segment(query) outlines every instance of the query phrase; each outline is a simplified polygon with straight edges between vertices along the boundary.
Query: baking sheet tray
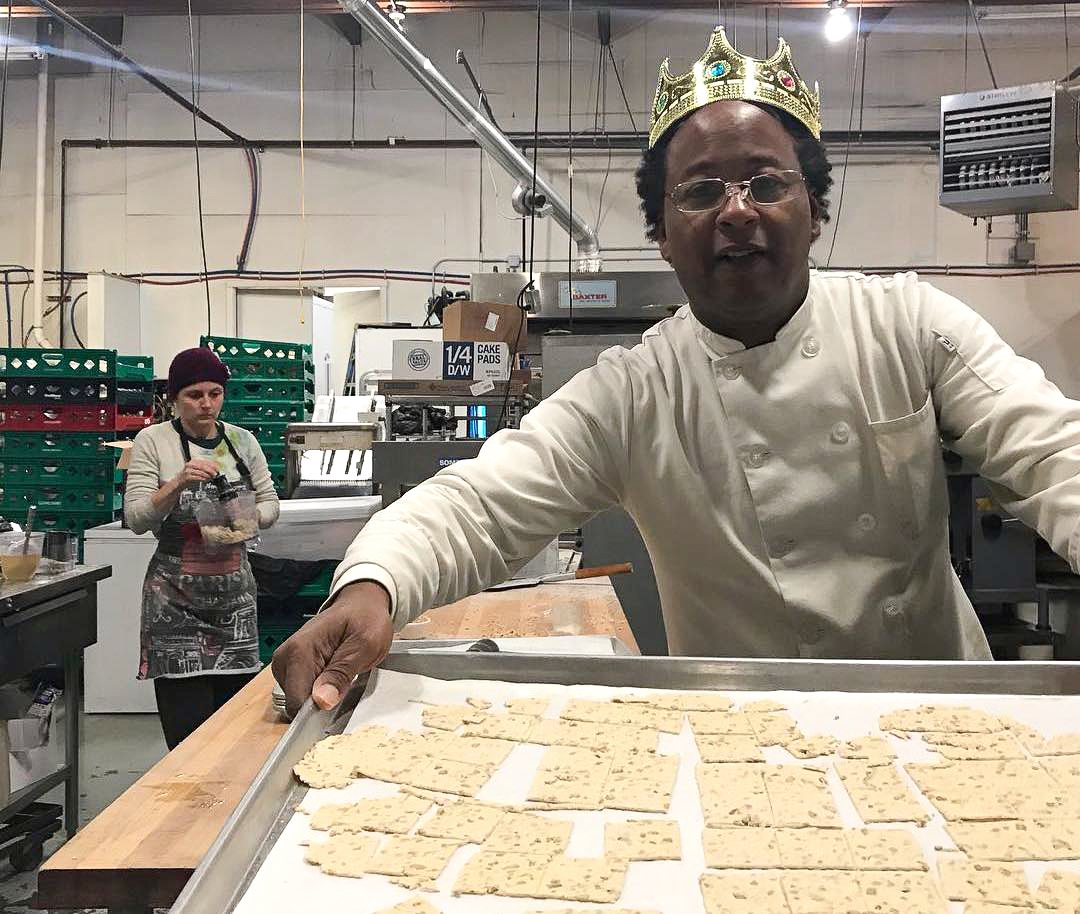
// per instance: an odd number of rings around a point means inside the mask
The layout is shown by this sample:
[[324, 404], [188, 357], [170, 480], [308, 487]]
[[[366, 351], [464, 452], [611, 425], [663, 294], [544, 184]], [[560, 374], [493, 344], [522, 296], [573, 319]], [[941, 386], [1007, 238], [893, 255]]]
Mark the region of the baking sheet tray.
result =
[[[1008, 696], [1080, 696], [1080, 663], [962, 663], [717, 660], [713, 659], [614, 657], [588, 659], [542, 656], [459, 655], [419, 651], [392, 655], [385, 669], [442, 680], [477, 680], [475, 688], [458, 682], [439, 687], [437, 700], [451, 702], [468, 694], [496, 698], [505, 693], [556, 693], [563, 690], [533, 689], [533, 684], [682, 689], [713, 689], [754, 693], [746, 698], [788, 692], [793, 714], [808, 733], [827, 732], [853, 736], [873, 728], [878, 711], [911, 703], [912, 694], [923, 700], [928, 692], [1022, 717], [1052, 734], [1077, 719], [1080, 706], [1074, 698], [1065, 703], [1078, 706], [1063, 710], [1060, 702]], [[348, 707], [334, 715], [306, 706], [265, 765], [172, 909], [180, 914], [233, 912], [309, 791], [292, 780], [291, 767], [321, 736], [344, 729], [367, 683], [352, 691]], [[365, 721], [389, 711], [396, 714], [406, 702], [399, 694], [393, 709], [366, 698], [356, 717]], [[354, 910], [368, 910], [368, 890], [357, 880], [334, 880], [352, 887]], [[506, 899], [453, 899], [471, 909], [508, 901]], [[685, 865], [700, 868], [690, 851], [700, 854], [700, 842], [689, 841], [684, 849]], [[688, 788], [682, 781], [692, 777], [691, 766], [683, 764], [675, 804]], [[294, 850], [303, 822], [295, 823], [283, 844]], [[634, 894], [630, 881], [622, 905], [649, 903]], [[841, 710], [849, 735], [827, 724]], [[416, 690], [417, 676], [385, 677], [387, 683], [411, 681]], [[597, 853], [596, 848], [571, 846], [571, 853]], [[529, 900], [521, 910], [553, 906]], [[682, 821], [686, 809], [672, 811]], [[591, 691], [574, 688], [575, 695]]]

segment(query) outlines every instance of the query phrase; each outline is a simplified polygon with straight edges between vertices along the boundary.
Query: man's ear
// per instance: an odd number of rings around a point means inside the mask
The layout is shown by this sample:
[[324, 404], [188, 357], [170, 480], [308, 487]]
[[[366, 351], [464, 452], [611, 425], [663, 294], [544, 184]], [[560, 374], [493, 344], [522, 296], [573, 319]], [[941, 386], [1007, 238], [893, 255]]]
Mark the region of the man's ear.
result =
[[822, 231], [822, 210], [818, 201], [814, 195], [810, 193], [809, 197], [811, 221], [811, 243], [816, 242], [820, 236]]

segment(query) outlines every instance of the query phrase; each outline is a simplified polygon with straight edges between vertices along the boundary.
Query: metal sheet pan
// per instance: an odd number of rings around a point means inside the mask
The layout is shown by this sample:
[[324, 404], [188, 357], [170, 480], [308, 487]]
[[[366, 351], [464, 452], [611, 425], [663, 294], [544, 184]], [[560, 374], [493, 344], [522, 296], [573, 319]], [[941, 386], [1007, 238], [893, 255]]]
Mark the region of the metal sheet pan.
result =
[[[392, 654], [384, 664], [387, 669], [447, 680], [471, 679], [560, 684], [586, 684], [622, 687], [764, 691], [768, 690], [936, 693], [945, 694], [1080, 695], [1080, 662], [973, 663], [969, 662], [765, 660], [649, 657], [576, 657], [514, 654], [454, 654], [419, 650]], [[292, 777], [292, 767], [320, 737], [342, 731], [368, 683], [362, 676], [338, 711], [322, 712], [308, 701], [266, 762], [172, 908], [172, 914], [229, 914], [234, 908], [307, 790]]]

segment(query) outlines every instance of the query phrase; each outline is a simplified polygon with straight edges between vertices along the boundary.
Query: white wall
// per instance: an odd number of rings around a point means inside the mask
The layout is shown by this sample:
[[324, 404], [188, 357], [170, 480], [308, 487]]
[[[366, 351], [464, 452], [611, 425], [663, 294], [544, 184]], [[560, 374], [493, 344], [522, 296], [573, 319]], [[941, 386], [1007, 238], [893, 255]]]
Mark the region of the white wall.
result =
[[[427, 270], [442, 257], [502, 256], [520, 250], [520, 223], [510, 218], [511, 180], [482, 166], [478, 150], [309, 151], [305, 165], [306, 224], [300, 225], [299, 155], [281, 150], [262, 153], [263, 185], [250, 269], [281, 270], [307, 269], [356, 267]], [[68, 152], [67, 268], [81, 270], [190, 272], [201, 268], [194, 200], [194, 159], [191, 150], [78, 149]], [[832, 264], [836, 266], [985, 263], [985, 229], [936, 205], [934, 161], [923, 158], [889, 161], [852, 157]], [[249, 138], [295, 138], [298, 134], [298, 30], [295, 16], [207, 17], [197, 20], [202, 106]], [[965, 89], [963, 8], [919, 5], [893, 12], [870, 38], [863, 122], [868, 129], [936, 129], [939, 95]], [[468, 84], [453, 58], [457, 47], [466, 50], [504, 130], [532, 130], [535, 22], [528, 13], [459, 13], [409, 17], [409, 35], [463, 90]], [[163, 139], [191, 137], [191, 116], [135, 77], [103, 70], [54, 81], [47, 267], [57, 267], [58, 143], [65, 138]], [[1007, 279], [942, 279], [942, 285], [984, 313], [1016, 348], [1041, 360], [1062, 387], [1080, 396], [1080, 367], [1071, 355], [1080, 345], [1080, 282], [1073, 276]], [[541, 74], [541, 129], [565, 130], [569, 89], [573, 89], [574, 130], [630, 127], [610, 66], [597, 114], [595, 15], [577, 16], [573, 67], [568, 66], [566, 16], [544, 16]], [[356, 137], [462, 138], [465, 134], [370, 37], [356, 52]], [[669, 54], [676, 69], [698, 57], [715, 16], [706, 12], [615, 12], [613, 16], [614, 50], [639, 129], [647, 124], [659, 60]], [[9, 87], [0, 198], [0, 261], [30, 263], [32, 244], [35, 81], [17, 77]], [[305, 22], [305, 134], [308, 138], [350, 139], [354, 51], [326, 21], [310, 16]], [[574, 205], [595, 221], [606, 174], [600, 234], [604, 247], [644, 245], [633, 182], [634, 155], [600, 153], [575, 157]], [[233, 268], [247, 216], [248, 190], [245, 157], [237, 150], [203, 150], [201, 161], [209, 269]], [[822, 83], [826, 128], [847, 128], [851, 96], [851, 45], [826, 46], [820, 36], [821, 10], [784, 11], [780, 29], [793, 45], [804, 77]], [[1061, 21], [1032, 20], [983, 24], [999, 81], [1002, 85], [1059, 77], [1066, 69]], [[153, 354], [163, 359], [207, 329], [202, 286], [145, 286]], [[125, 24], [125, 49], [183, 91], [188, 71], [187, 21], [180, 17], [130, 17]], [[1076, 213], [1032, 218], [1040, 263], [1080, 260]], [[429, 292], [427, 282], [389, 282], [383, 292], [390, 319], [419, 319]], [[567, 257], [567, 236], [547, 220], [537, 235], [537, 257]], [[747, 51], [763, 51], [763, 16], [740, 16], [737, 40]], [[970, 32], [966, 88], [989, 85], [974, 31]], [[214, 331], [231, 332], [226, 282], [212, 287]], [[540, 167], [565, 190], [567, 157], [542, 154]], [[823, 263], [831, 243], [831, 228], [813, 253]], [[457, 262], [446, 268], [469, 273], [471, 265]], [[214, 130], [201, 125], [200, 136], [214, 139]], [[839, 180], [843, 155], [833, 151]]]

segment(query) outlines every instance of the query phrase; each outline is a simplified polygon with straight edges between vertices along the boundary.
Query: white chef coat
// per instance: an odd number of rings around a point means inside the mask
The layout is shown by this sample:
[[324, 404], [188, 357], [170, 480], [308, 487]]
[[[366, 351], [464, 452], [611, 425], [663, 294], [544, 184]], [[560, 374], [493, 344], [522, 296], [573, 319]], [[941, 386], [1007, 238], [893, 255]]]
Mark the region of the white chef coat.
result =
[[618, 503], [635, 519], [653, 562], [671, 653], [680, 655], [934, 659], [989, 658], [988, 643], [948, 559], [946, 486], [940, 437], [995, 483], [1002, 505], [1040, 532], [1080, 572], [1080, 403], [1065, 398], [1036, 364], [1018, 357], [973, 310], [908, 273], [885, 279], [853, 273], [812, 273], [808, 297], [772, 342], [751, 348], [707, 330], [686, 307], [648, 331], [634, 349], [614, 348], [527, 415], [520, 430], [500, 431], [475, 458], [446, 469], [373, 517], [351, 545], [335, 578], [334, 591], [355, 580], [376, 580], [390, 592], [398, 627], [432, 606], [453, 602], [508, 577], [555, 535]]

